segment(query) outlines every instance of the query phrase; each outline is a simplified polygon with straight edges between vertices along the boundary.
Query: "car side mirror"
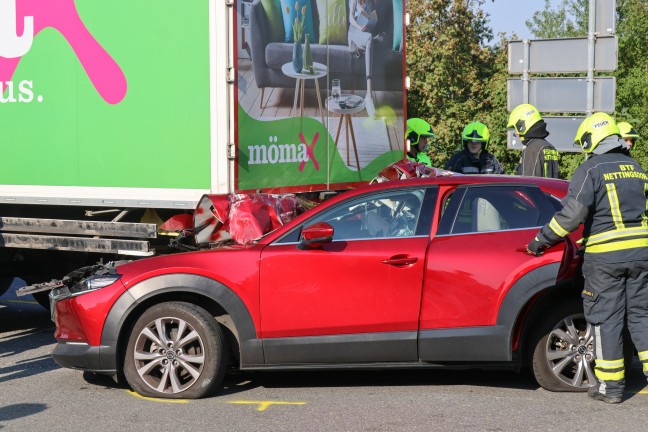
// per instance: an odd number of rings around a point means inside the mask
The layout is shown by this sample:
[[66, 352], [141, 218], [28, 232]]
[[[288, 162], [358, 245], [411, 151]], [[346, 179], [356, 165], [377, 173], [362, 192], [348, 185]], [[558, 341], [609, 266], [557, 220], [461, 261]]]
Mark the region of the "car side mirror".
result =
[[334, 229], [331, 225], [325, 222], [317, 222], [303, 228], [301, 234], [301, 240], [297, 247], [302, 250], [315, 249], [320, 247], [324, 244], [329, 243], [333, 240]]

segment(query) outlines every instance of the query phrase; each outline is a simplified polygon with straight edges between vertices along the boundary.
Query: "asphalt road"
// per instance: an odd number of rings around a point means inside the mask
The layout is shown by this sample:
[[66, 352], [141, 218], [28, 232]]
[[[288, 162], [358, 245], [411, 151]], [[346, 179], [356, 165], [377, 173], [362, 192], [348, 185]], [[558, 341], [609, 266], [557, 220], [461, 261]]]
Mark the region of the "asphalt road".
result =
[[214, 396], [203, 400], [170, 402], [142, 398], [109, 379], [60, 368], [52, 361], [50, 354], [54, 345], [53, 326], [46, 311], [30, 299], [18, 298], [12, 289], [0, 298], [0, 431], [82, 431], [86, 432], [125, 431], [151, 432], [178, 431], [372, 431], [548, 431], [593, 430], [646, 431], [648, 414], [648, 391], [636, 361], [630, 375], [625, 402], [618, 406], [589, 400], [583, 393], [552, 393], [538, 387], [529, 374], [491, 371], [412, 371], [293, 373], [246, 373], [228, 376], [223, 389]]

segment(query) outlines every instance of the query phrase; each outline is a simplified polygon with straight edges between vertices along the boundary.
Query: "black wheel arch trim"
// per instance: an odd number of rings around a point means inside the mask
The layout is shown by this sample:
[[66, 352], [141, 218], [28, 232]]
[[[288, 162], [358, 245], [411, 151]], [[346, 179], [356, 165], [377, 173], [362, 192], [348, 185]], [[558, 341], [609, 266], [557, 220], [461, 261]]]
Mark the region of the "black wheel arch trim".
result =
[[112, 307], [104, 323], [101, 340], [101, 365], [103, 369], [116, 369], [118, 364], [117, 357], [117, 346], [123, 326], [133, 312], [139, 305], [156, 296], [167, 293], [191, 293], [203, 296], [211, 299], [218, 303], [230, 316], [236, 328], [239, 337], [240, 359], [241, 365], [255, 366], [264, 364], [262, 341], [258, 339], [255, 326], [248, 310], [240, 297], [224, 284], [204, 276], [192, 274], [167, 274], [150, 278], [138, 283], [122, 294]]
[[560, 263], [551, 263], [535, 269], [527, 273], [523, 276], [510, 288], [502, 302], [498, 313], [497, 324], [512, 329], [515, 325], [519, 314], [528, 301], [541, 291], [554, 286], [558, 283], [557, 279], [560, 267]]
[[558, 278], [561, 262], [544, 265], [529, 272], [522, 277], [510, 288], [502, 302], [498, 314], [497, 321], [497, 325], [505, 328], [507, 332], [507, 341], [506, 345], [508, 357], [511, 359], [514, 333], [521, 313], [529, 302], [540, 293], [558, 285], [559, 283]]

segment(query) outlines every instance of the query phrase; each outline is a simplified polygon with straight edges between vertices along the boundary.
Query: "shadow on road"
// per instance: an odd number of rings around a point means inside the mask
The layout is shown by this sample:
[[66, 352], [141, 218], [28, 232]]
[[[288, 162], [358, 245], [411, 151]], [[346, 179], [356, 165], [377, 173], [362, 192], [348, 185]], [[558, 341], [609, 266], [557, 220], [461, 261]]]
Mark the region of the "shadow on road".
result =
[[[53, 334], [55, 328], [48, 311], [35, 302], [20, 300], [16, 300], [14, 288], [0, 297], [0, 383], [6, 382], [35, 375], [59, 368], [49, 355], [42, 355], [42, 348], [37, 357], [29, 357], [29, 351], [39, 351], [40, 348], [52, 345], [55, 341]], [[0, 412], [0, 419], [6, 418]]]
[[39, 305], [30, 304], [26, 305], [21, 303], [8, 303], [3, 300], [0, 304], [0, 357], [15, 354], [42, 346], [55, 343], [54, 334], [55, 327], [53, 323], [50, 319], [49, 312], [45, 310]]
[[226, 382], [230, 381], [230, 386], [219, 392], [220, 395], [226, 394], [233, 388], [237, 388], [241, 391], [256, 387], [277, 388], [313, 387], [398, 386], [445, 385], [443, 386], [463, 385], [518, 389], [525, 390], [537, 390], [539, 386], [529, 372], [525, 371], [518, 373], [507, 371], [461, 370], [402, 370], [387, 369], [374, 371], [358, 370], [331, 371], [265, 372], [244, 372], [229, 377]]
[[49, 316], [49, 312], [37, 305], [35, 310], [31, 309], [26, 309], [2, 302], [0, 302], [0, 333], [21, 331], [30, 332], [35, 332], [50, 331], [52, 335], [55, 327]]
[[60, 368], [49, 355], [39, 357], [16, 363], [8, 366], [0, 367], [0, 384], [10, 381], [35, 375]]
[[17, 404], [0, 407], [0, 430], [6, 425], [4, 423], [20, 418], [25, 417], [39, 413], [44, 411], [49, 407], [45, 404], [33, 403], [28, 404], [24, 403], [20, 403], [22, 404]]
[[15, 283], [9, 290], [0, 297], [0, 333], [10, 332], [14, 332], [22, 330], [33, 331], [54, 331], [54, 323], [51, 321], [49, 311], [44, 308], [40, 305], [30, 296], [20, 297], [16, 296], [16, 290], [21, 284]]
[[[432, 389], [436, 386], [477, 386], [482, 387], [536, 391], [540, 388], [530, 370], [524, 369], [519, 372], [495, 370], [479, 370], [475, 369], [461, 370], [428, 369], [422, 370], [384, 369], [386, 370], [300, 371], [262, 372], [243, 372], [227, 376], [223, 387], [217, 392], [217, 396], [224, 396], [259, 387], [272, 388], [380, 387], [393, 386], [428, 386]], [[636, 357], [632, 369], [626, 372], [626, 398], [628, 399], [636, 395], [646, 387], [646, 380], [641, 370], [641, 365]]]

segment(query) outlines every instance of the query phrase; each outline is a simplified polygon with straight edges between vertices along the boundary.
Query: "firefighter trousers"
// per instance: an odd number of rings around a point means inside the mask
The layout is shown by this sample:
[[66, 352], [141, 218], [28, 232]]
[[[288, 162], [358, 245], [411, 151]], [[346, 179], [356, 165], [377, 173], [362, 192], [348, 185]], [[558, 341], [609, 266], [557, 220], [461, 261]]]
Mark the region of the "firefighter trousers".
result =
[[622, 396], [625, 384], [624, 352], [623, 347], [623, 331], [626, 320], [629, 331], [642, 363], [644, 374], [648, 375], [648, 261], [632, 261], [612, 264], [593, 261], [586, 258], [583, 267], [585, 283], [582, 295], [586, 320], [593, 326], [596, 358], [595, 373], [598, 380], [598, 392], [610, 397]]

